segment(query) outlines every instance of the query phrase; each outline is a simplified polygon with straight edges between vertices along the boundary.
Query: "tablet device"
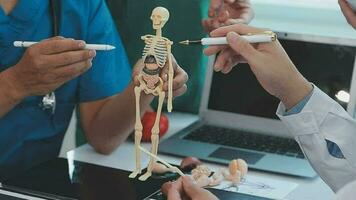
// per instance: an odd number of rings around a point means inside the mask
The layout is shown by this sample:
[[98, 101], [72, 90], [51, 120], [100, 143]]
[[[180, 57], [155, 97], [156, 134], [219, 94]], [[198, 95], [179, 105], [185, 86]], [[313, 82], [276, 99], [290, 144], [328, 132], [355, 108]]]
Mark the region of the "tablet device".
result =
[[7, 190], [20, 193], [34, 196], [46, 199], [54, 199], [71, 200], [75, 199], [94, 200], [99, 200], [103, 199], [108, 200], [114, 199], [133, 200], [141, 200], [146, 198], [160, 189], [162, 184], [177, 178], [177, 174], [169, 173], [163, 176], [154, 175], [148, 180], [143, 182], [136, 179], [132, 179], [128, 178], [130, 172], [122, 170], [76, 161], [68, 161], [67, 159], [57, 158], [57, 159], [44, 163], [27, 171], [27, 172], [16, 176], [2, 182], [2, 187]]
[[[272, 199], [261, 197], [245, 194], [240, 193], [232, 192], [221, 190], [210, 188], [207, 189], [219, 198], [217, 199], [226, 200], [272, 200]], [[145, 199], [146, 200], [167, 200], [167, 198], [159, 191], [156, 192], [156, 193]]]
[[[148, 180], [143, 182], [136, 179], [132, 179], [128, 178], [130, 172], [122, 170], [76, 161], [69, 161], [67, 159], [59, 158], [42, 164], [29, 170], [24, 173], [3, 181], [2, 186], [5, 190], [24, 195], [29, 195], [37, 198], [49, 200], [74, 200], [78, 199], [89, 200], [99, 200], [103, 199], [108, 200], [115, 200], [119, 199], [126, 200], [165, 200], [166, 198], [160, 191], [161, 186], [166, 182], [177, 179], [179, 175], [172, 173], [168, 173], [164, 175], [154, 175]], [[210, 191], [220, 199], [229, 200], [270, 200], [272, 199], [233, 192], [224, 191], [210, 188]], [[22, 199], [14, 197], [13, 200]]]

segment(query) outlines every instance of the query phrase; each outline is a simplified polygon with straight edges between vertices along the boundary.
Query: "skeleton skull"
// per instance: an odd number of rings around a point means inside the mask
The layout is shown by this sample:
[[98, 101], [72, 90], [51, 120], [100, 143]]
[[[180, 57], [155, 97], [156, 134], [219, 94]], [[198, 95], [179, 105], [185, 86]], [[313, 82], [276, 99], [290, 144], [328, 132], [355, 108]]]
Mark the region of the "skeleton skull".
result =
[[152, 12], [151, 19], [153, 23], [153, 29], [157, 30], [158, 29], [162, 29], [167, 21], [168, 21], [169, 17], [169, 12], [166, 8], [162, 7], [156, 7]]

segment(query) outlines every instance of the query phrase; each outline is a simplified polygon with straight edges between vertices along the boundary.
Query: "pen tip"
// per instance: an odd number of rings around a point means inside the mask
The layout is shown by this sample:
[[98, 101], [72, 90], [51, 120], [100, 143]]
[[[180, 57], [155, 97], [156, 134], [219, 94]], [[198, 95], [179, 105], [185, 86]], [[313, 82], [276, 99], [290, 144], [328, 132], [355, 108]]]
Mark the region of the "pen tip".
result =
[[189, 45], [190, 41], [189, 40], [185, 40], [178, 43], [184, 45]]

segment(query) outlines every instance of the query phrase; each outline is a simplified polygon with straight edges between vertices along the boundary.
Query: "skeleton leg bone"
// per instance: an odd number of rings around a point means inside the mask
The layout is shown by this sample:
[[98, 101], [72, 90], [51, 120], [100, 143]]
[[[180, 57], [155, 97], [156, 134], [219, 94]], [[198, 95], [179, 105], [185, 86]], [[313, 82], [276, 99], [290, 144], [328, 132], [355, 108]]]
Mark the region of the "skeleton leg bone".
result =
[[168, 168], [177, 173], [181, 176], [185, 176], [183, 172], [177, 167], [173, 166], [161, 158], [157, 156], [159, 155], [154, 155], [150, 152], [141, 146], [139, 146], [140, 150], [145, 153], [149, 156], [154, 158], [159, 161]]
[[[165, 92], [162, 91], [160, 87], [158, 89], [158, 93], [159, 97], [158, 104], [157, 113], [154, 125], [151, 131], [152, 135], [151, 136], [152, 148], [151, 150], [152, 154], [157, 155], [158, 151], [159, 137], [159, 125], [161, 113], [162, 111], [163, 103], [165, 96]], [[139, 180], [144, 181], [148, 179], [152, 174], [153, 163], [157, 161], [152, 157], [151, 156], [149, 164], [147, 168], [147, 172], [143, 175], [139, 177]]]
[[141, 122], [140, 113], [140, 98], [142, 90], [142, 86], [140, 84], [140, 87], [136, 86], [135, 89], [136, 108], [136, 114], [135, 133], [135, 152], [136, 164], [136, 168], [129, 176], [129, 178], [134, 178], [139, 174], [141, 173], [141, 153], [139, 148], [142, 137], [142, 131], [143, 127]]

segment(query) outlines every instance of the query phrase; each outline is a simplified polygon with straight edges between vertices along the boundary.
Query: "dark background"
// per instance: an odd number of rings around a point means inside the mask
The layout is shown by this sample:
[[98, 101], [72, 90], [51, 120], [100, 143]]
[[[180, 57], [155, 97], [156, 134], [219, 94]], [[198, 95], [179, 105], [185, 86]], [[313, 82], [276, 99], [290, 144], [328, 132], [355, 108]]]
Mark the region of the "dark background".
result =
[[[355, 48], [342, 46], [329, 45], [286, 40], [279, 40], [298, 69], [309, 81], [313, 83], [331, 97], [336, 100], [335, 95], [338, 91], [342, 90], [349, 91], [350, 87], [354, 63], [355, 53]], [[269, 118], [277, 119], [275, 112], [279, 103], [278, 99], [268, 94], [260, 85], [247, 64], [241, 64], [234, 68], [232, 72], [227, 75], [219, 73], [214, 73], [212, 86], [210, 95], [209, 108], [215, 110], [220, 110], [230, 112]], [[339, 102], [345, 109], [348, 104]]]

